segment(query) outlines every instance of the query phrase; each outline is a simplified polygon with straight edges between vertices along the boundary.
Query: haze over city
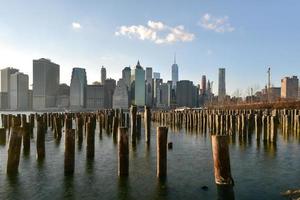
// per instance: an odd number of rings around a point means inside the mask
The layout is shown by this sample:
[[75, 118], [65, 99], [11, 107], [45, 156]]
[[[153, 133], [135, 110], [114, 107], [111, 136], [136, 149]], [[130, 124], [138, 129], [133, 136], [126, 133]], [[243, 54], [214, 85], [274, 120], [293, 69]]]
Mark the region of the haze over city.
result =
[[[238, 1], [131, 1], [90, 1], [86, 3], [79, 1], [51, 1], [47, 2], [35, 1], [0, 1], [0, 67], [14, 67], [29, 75], [29, 82], [32, 83], [32, 60], [45, 57], [60, 65], [60, 82], [70, 84], [72, 67], [79, 67], [86, 68], [88, 82], [100, 81], [100, 66], [105, 66], [107, 70], [107, 76], [118, 80], [121, 76], [122, 69], [127, 66], [134, 67], [139, 59], [143, 67], [152, 67], [154, 71], [159, 71], [163, 80], [171, 80], [171, 66], [173, 62], [174, 53], [176, 53], [180, 80], [190, 79], [196, 84], [200, 83], [202, 74], [206, 76], [211, 80], [217, 83], [218, 77], [218, 68], [226, 67], [226, 85], [227, 93], [231, 94], [237, 89], [242, 89], [244, 93], [248, 87], [258, 86], [262, 89], [267, 83], [267, 70], [270, 66], [272, 70], [271, 83], [275, 86], [280, 86], [280, 79], [285, 76], [299, 75], [300, 58], [299, 60], [300, 47], [297, 42], [300, 38], [299, 11], [299, 2], [293, 1], [249, 1], [242, 4]], [[213, 92], [217, 92], [217, 85], [215, 83]]]

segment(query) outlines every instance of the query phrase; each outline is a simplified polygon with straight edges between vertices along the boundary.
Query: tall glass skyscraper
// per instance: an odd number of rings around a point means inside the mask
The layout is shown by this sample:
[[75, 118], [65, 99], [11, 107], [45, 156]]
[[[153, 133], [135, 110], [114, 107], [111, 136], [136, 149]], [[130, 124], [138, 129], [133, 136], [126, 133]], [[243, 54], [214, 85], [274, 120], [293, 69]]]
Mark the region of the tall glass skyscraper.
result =
[[171, 68], [172, 68], [172, 88], [175, 89], [176, 89], [176, 85], [178, 81], [179, 77], [178, 79], [178, 65], [176, 63], [176, 55], [174, 58], [174, 63]]
[[76, 109], [84, 108], [86, 105], [86, 91], [87, 83], [86, 72], [84, 68], [73, 68], [71, 81], [70, 88], [70, 107], [74, 109], [78, 108]]
[[134, 104], [138, 106], [144, 106], [145, 104], [145, 71], [140, 64], [139, 60], [134, 70], [132, 70], [132, 81], [134, 81]]
[[218, 90], [218, 100], [220, 101], [224, 100], [225, 96], [226, 96], [226, 92], [225, 77], [225, 68], [219, 68], [219, 75]]

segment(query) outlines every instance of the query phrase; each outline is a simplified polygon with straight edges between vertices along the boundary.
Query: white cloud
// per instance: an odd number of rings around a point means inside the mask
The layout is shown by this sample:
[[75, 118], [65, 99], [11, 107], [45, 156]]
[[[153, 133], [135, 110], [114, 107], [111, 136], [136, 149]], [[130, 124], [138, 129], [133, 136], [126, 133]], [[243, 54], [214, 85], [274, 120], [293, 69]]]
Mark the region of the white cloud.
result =
[[126, 36], [130, 38], [137, 38], [141, 40], [149, 40], [157, 44], [169, 44], [181, 41], [182, 42], [187, 42], [192, 41], [195, 37], [195, 35], [186, 31], [185, 32], [184, 26], [181, 25], [173, 27], [166, 25], [161, 22], [157, 22], [148, 20], [147, 26], [142, 25], [122, 26], [118, 28], [118, 29], [115, 33], [116, 36]]
[[81, 29], [82, 27], [80, 23], [76, 22], [72, 22], [72, 28], [75, 29]]
[[229, 19], [229, 17], [228, 16], [220, 17], [215, 17], [208, 13], [207, 13], [203, 15], [199, 23], [199, 25], [205, 29], [214, 31], [220, 33], [228, 32], [232, 32], [236, 29], [230, 24]]

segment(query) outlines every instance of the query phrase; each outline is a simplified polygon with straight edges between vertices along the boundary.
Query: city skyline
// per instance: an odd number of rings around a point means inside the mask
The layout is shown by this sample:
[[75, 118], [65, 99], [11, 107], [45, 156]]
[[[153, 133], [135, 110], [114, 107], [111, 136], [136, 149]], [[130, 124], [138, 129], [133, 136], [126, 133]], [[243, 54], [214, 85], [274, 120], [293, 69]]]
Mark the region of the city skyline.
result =
[[[286, 76], [299, 75], [300, 60], [298, 59], [299, 47], [295, 41], [299, 40], [300, 35], [297, 20], [299, 4], [292, 1], [263, 2], [255, 1], [248, 2], [240, 6], [235, 6], [235, 1], [209, 2], [190, 1], [189, 4], [170, 1], [160, 2], [157, 10], [155, 2], [142, 2], [138, 4], [132, 2], [119, 2], [114, 13], [107, 12], [117, 3], [112, 1], [91, 2], [88, 6], [77, 2], [70, 1], [58, 2], [35, 2], [7, 1], [2, 3], [0, 15], [0, 68], [11, 67], [18, 68], [30, 77], [29, 81], [32, 85], [32, 60], [43, 57], [48, 58], [61, 66], [60, 82], [69, 84], [72, 67], [79, 67], [86, 68], [87, 72], [88, 82], [99, 81], [99, 67], [106, 67], [108, 76], [117, 80], [121, 77], [121, 70], [126, 66], [134, 67], [137, 59], [141, 61], [144, 67], [152, 67], [154, 72], [159, 71], [164, 80], [171, 80], [170, 66], [173, 61], [173, 54], [177, 53], [177, 62], [180, 68], [180, 80], [191, 80], [196, 84], [200, 83], [203, 74], [216, 83], [218, 79], [218, 68], [226, 68], [227, 74], [227, 94], [233, 94], [236, 89], [246, 90], [250, 86], [258, 85], [262, 89], [267, 82], [267, 68], [272, 67], [272, 84], [280, 87], [280, 79]], [[126, 14], [133, 12], [140, 18]], [[217, 92], [217, 85], [214, 83], [213, 91]], [[9, 14], [12, 10], [17, 12], [13, 15]], [[175, 11], [165, 13], [166, 9]], [[45, 13], [43, 7], [49, 8]], [[268, 16], [264, 13], [268, 8]], [[67, 7], [69, 12], [64, 12]]]

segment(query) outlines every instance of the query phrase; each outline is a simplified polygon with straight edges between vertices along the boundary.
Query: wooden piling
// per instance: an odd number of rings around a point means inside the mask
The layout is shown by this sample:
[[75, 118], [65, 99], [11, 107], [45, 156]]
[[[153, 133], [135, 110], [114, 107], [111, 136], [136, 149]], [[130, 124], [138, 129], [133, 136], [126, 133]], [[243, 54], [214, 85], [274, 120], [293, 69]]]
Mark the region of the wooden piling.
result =
[[95, 146], [95, 141], [94, 136], [95, 132], [92, 126], [92, 124], [93, 123], [89, 122], [85, 125], [87, 125], [87, 139], [86, 137], [87, 142], [86, 151], [87, 155], [87, 159], [92, 159], [94, 158]]
[[45, 156], [45, 130], [44, 126], [43, 121], [39, 119], [37, 122], [37, 138], [36, 142], [37, 154], [37, 160], [40, 161], [44, 160]]
[[125, 127], [119, 127], [118, 132], [118, 176], [123, 177], [125, 177], [129, 175], [129, 154], [128, 137], [128, 133], [127, 135], [128, 129]]
[[167, 173], [167, 144], [168, 132], [168, 128], [166, 127], [157, 127], [157, 176], [158, 178], [162, 178], [166, 177]]
[[21, 148], [22, 138], [22, 129], [19, 127], [12, 127], [11, 130], [9, 141], [8, 153], [7, 168], [7, 174], [9, 174], [9, 175], [18, 173], [18, 169], [20, 157]]
[[212, 148], [214, 164], [214, 167], [215, 181], [217, 185], [232, 185], [234, 184], [233, 180], [231, 176], [230, 162], [228, 144], [228, 136], [212, 135]]
[[75, 159], [75, 130], [73, 129], [67, 129], [65, 133], [65, 147], [64, 164], [64, 171], [65, 175], [69, 175], [74, 173]]
[[151, 134], [151, 112], [149, 107], [145, 106], [144, 117], [145, 134], [145, 140], [146, 144], [150, 144]]

